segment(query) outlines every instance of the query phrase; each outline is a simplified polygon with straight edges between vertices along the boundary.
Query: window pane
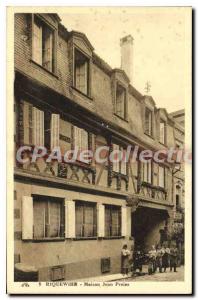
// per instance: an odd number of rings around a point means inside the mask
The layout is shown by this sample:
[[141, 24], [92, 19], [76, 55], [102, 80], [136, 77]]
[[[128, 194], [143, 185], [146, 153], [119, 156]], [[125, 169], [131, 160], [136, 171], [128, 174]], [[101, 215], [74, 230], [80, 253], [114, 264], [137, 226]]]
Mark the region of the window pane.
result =
[[117, 83], [116, 92], [116, 114], [123, 118], [127, 117], [126, 116], [126, 106], [125, 108], [126, 102], [126, 92], [124, 88], [118, 84]]
[[152, 111], [150, 111], [147, 107], [145, 110], [145, 133], [149, 135], [152, 135]]
[[43, 29], [43, 42], [42, 40], [43, 46], [43, 55], [42, 53], [43, 61], [43, 67], [44, 67], [50, 71], [52, 71], [52, 67], [53, 47], [53, 34], [51, 30], [48, 27], [44, 26]]
[[112, 231], [111, 235], [114, 236], [119, 236], [120, 234], [120, 210], [116, 208], [113, 208], [111, 211], [112, 227]]
[[76, 210], [75, 208], [76, 212], [76, 236], [78, 237], [82, 237], [83, 235], [83, 206], [76, 203]]
[[46, 204], [48, 204], [44, 201], [34, 201], [33, 204], [33, 215], [34, 233], [34, 238], [44, 238], [45, 236], [45, 227], [46, 223], [45, 218], [45, 213], [47, 208]]
[[111, 236], [111, 232], [110, 228], [111, 224], [111, 214], [110, 207], [105, 207], [105, 236]]
[[75, 87], [79, 90], [85, 94], [88, 94], [88, 70], [89, 66], [88, 62], [88, 58], [79, 51], [77, 50], [75, 50]]
[[164, 144], [165, 142], [165, 123], [164, 122], [160, 122], [160, 142]]
[[84, 208], [84, 237], [89, 237], [94, 236], [94, 207], [88, 206], [85, 205]]
[[61, 204], [58, 202], [50, 202], [49, 208], [50, 212], [49, 211], [50, 227], [50, 237], [59, 237], [60, 235], [60, 214]]

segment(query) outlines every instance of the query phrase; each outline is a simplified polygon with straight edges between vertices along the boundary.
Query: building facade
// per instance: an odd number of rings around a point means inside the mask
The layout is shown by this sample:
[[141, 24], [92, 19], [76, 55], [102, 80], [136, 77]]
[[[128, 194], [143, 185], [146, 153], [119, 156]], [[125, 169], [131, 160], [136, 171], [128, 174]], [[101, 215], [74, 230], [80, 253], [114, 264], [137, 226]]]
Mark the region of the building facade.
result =
[[[153, 245], [164, 241], [165, 232], [174, 224], [173, 165], [166, 163], [143, 163], [138, 160], [134, 161], [112, 163], [108, 160], [101, 164], [93, 158], [89, 164], [82, 161], [80, 156], [75, 162], [58, 162], [55, 158], [48, 162], [43, 156], [32, 162], [32, 152], [23, 153], [24, 164], [16, 160], [14, 172], [15, 187], [14, 194], [14, 216], [15, 262], [35, 267], [38, 271], [38, 281], [65, 280], [97, 276], [106, 273], [119, 273], [121, 266], [121, 248], [126, 243], [130, 249], [134, 244], [142, 247], [146, 251]], [[109, 154], [114, 151], [125, 154], [130, 144], [133, 150], [138, 146], [137, 153], [148, 149], [154, 152], [162, 149], [165, 153], [169, 147], [175, 147], [175, 120], [163, 109], [157, 108], [152, 96], [143, 95], [134, 88], [130, 81], [131, 68], [127, 66], [125, 57], [132, 47], [133, 40], [129, 35], [121, 40], [122, 54], [122, 69], [113, 69], [98, 56], [85, 34], [73, 31], [69, 32], [61, 23], [58, 14], [23, 14], [15, 14], [15, 80], [14, 87], [15, 129], [15, 154], [21, 146], [45, 146], [49, 152], [56, 146], [60, 147], [62, 153], [78, 148], [80, 152], [87, 149], [97, 152], [98, 147], [109, 148]], [[108, 154], [104, 151], [101, 160]]]

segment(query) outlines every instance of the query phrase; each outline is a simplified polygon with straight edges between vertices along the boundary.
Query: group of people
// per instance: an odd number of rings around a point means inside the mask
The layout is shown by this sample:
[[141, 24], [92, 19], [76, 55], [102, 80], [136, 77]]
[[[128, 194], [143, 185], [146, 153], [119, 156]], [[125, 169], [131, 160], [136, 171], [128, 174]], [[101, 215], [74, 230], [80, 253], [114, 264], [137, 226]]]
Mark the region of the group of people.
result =
[[138, 247], [134, 252], [133, 249], [129, 250], [126, 244], [125, 244], [122, 249], [122, 254], [121, 252], [122, 260], [122, 274], [127, 276], [130, 271], [131, 271], [133, 275], [137, 273], [137, 269], [138, 270], [138, 274], [142, 274], [142, 265], [148, 263], [148, 273], [149, 275], [154, 274], [157, 270], [158, 268], [160, 273], [165, 272], [170, 266], [170, 271], [174, 270], [174, 272], [177, 272], [176, 267], [177, 269], [178, 251], [176, 245], [172, 245], [169, 249], [169, 247], [165, 245], [159, 245], [156, 247], [153, 245], [149, 251], [147, 252], [149, 253], [145, 253]]

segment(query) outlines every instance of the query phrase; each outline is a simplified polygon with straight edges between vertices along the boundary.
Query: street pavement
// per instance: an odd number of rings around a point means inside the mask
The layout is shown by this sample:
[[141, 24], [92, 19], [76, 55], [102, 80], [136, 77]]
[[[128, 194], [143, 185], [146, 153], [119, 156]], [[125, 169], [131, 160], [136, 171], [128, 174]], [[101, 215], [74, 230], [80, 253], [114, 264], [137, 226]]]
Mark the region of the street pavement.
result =
[[177, 268], [177, 272], [170, 272], [170, 271], [169, 267], [165, 273], [159, 273], [159, 271], [158, 270], [155, 274], [149, 275], [148, 274], [141, 276], [137, 276], [129, 278], [124, 278], [120, 280], [125, 281], [184, 281], [184, 267], [182, 266]]

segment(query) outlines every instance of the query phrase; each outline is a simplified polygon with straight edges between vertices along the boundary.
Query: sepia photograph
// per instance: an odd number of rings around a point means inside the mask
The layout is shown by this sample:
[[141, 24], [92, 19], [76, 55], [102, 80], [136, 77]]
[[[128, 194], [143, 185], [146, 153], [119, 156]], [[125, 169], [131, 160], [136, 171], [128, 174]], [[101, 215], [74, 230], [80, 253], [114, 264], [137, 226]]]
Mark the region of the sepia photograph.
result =
[[191, 141], [192, 69], [192, 7], [35, 7], [7, 7], [8, 71], [7, 112], [9, 116], [7, 137], [9, 154], [7, 184], [7, 235], [8, 245], [7, 252], [8, 262], [7, 293], [52, 294], [192, 294], [192, 181], [191, 177], [192, 155]]

